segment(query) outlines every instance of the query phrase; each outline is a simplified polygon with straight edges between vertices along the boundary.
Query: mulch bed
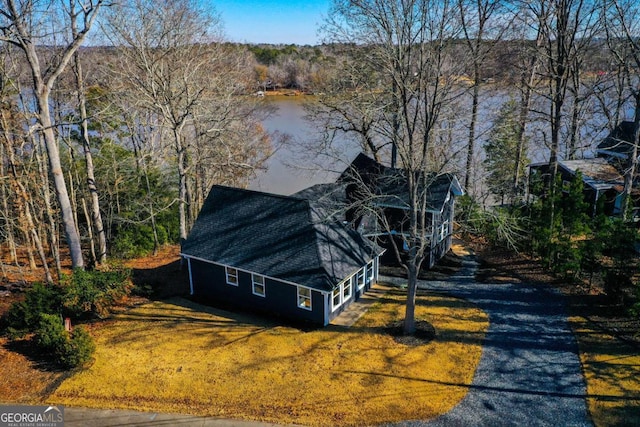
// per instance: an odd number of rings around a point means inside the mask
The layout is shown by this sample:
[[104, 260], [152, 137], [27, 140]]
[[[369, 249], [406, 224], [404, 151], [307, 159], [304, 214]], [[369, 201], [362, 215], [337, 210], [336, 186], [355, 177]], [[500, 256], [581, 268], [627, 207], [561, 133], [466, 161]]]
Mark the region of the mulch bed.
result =
[[397, 321], [390, 324], [384, 329], [384, 333], [387, 333], [393, 336], [395, 342], [409, 346], [417, 346], [427, 344], [435, 338], [436, 332], [432, 324], [424, 320], [416, 320], [416, 329], [413, 335], [405, 335], [403, 332], [403, 321]]

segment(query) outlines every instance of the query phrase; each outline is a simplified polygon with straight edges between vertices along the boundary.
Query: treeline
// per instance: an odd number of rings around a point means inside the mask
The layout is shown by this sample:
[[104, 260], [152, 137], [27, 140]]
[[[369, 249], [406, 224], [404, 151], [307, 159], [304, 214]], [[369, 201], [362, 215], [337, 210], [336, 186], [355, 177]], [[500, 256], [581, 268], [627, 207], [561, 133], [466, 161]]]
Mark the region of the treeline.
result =
[[[106, 264], [108, 256], [125, 257], [157, 250], [161, 244], [184, 240], [212, 183], [244, 186], [271, 152], [271, 140], [260, 124], [267, 111], [244, 93], [249, 93], [253, 55], [245, 49], [215, 38], [218, 24], [210, 13], [187, 0], [174, 2], [138, 1], [115, 7], [96, 0], [83, 5], [40, 8], [40, 1], [4, 2], [0, 7], [4, 31], [0, 48], [0, 200], [0, 231], [2, 238], [0, 265], [4, 277], [20, 278], [24, 270], [41, 271], [45, 282], [57, 282], [64, 267], [82, 268]], [[112, 47], [82, 47], [89, 35], [109, 42]]]
[[[280, 88], [295, 89], [312, 92], [316, 92], [324, 89], [325, 77], [331, 74], [332, 70], [340, 62], [348, 60], [348, 56], [343, 55], [347, 47], [336, 43], [312, 46], [306, 45], [235, 45], [241, 48], [246, 48], [253, 54], [256, 62], [254, 66], [256, 89], [267, 90]], [[507, 40], [498, 39], [494, 40], [480, 40], [479, 48], [486, 52], [481, 63], [480, 73], [482, 77], [482, 83], [495, 85], [502, 88], [516, 85], [521, 80], [519, 58], [523, 51], [535, 48], [535, 41], [513, 39]], [[616, 71], [615, 63], [609, 60], [609, 46], [602, 40], [593, 40], [589, 39], [581, 69], [582, 77], [594, 79]], [[465, 61], [460, 70], [462, 81], [470, 82], [474, 75], [473, 65]], [[468, 46], [464, 40], [456, 40], [456, 56], [463, 57], [468, 56]], [[350, 46], [366, 52], [369, 46]]]

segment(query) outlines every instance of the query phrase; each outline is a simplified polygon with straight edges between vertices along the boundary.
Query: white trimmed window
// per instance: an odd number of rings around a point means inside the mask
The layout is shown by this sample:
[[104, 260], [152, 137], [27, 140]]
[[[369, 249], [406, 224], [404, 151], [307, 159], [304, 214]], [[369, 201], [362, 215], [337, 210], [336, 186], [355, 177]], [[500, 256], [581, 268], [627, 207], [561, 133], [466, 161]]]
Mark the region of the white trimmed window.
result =
[[230, 267], [225, 267], [226, 279], [227, 284], [235, 286], [238, 286], [238, 270], [234, 268]]
[[367, 264], [366, 271], [366, 282], [367, 284], [371, 284], [373, 282], [374, 278], [374, 259]]
[[351, 299], [352, 291], [351, 281], [352, 280], [348, 279], [341, 283], [343, 302], [348, 300], [350, 297]]
[[342, 288], [338, 287], [332, 290], [332, 311], [339, 307], [341, 304], [341, 289]]
[[297, 287], [297, 299], [298, 307], [304, 309], [308, 310], [312, 310], [312, 293], [311, 289], [306, 288], [302, 287]]
[[448, 236], [449, 232], [449, 221], [447, 220], [441, 224], [439, 240], [441, 241], [445, 239]]
[[359, 270], [357, 274], [358, 289], [362, 289], [365, 285], [365, 268], [364, 268], [360, 270]]
[[255, 274], [252, 274], [252, 291], [254, 295], [259, 295], [257, 296], [265, 297], [265, 280], [264, 276], [259, 275]]

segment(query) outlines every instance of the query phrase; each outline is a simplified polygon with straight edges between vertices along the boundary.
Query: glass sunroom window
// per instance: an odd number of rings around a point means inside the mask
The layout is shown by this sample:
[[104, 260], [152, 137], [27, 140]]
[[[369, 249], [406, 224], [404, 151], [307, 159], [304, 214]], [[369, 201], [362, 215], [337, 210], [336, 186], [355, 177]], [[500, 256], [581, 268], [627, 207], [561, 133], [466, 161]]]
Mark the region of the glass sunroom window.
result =
[[332, 292], [332, 310], [334, 310], [340, 306], [341, 304], [341, 287], [336, 287]]
[[352, 294], [352, 290], [351, 281], [352, 280], [348, 279], [341, 284], [342, 290], [343, 302], [348, 300], [351, 296]]
[[358, 284], [358, 288], [361, 289], [364, 287], [365, 283], [365, 271], [366, 267], [358, 271], [357, 276]]

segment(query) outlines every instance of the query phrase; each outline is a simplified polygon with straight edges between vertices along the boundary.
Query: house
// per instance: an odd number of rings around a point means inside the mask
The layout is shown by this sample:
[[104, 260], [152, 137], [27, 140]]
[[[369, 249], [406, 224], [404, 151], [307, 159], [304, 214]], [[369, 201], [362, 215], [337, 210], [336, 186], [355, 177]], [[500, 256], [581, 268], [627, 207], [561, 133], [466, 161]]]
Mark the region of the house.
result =
[[187, 263], [191, 295], [218, 301], [251, 310], [273, 313], [290, 319], [326, 325], [350, 304], [367, 291], [378, 278], [379, 257], [385, 251], [344, 223], [333, 207], [345, 198], [345, 187], [334, 184], [313, 187], [291, 196], [283, 196], [254, 191], [218, 186], [212, 188], [189, 236], [183, 244], [181, 254]]
[[[410, 213], [409, 191], [406, 171], [385, 166], [361, 153], [352, 162], [339, 178], [338, 182], [347, 183], [347, 196], [351, 205], [369, 205], [382, 213], [384, 223], [375, 215], [367, 215], [366, 209], [353, 209], [349, 211], [347, 217], [364, 236], [374, 239], [384, 247], [389, 248], [394, 240], [397, 247], [404, 251], [408, 250], [406, 230]], [[426, 188], [421, 190], [426, 196], [425, 224], [427, 224], [426, 237], [429, 249], [426, 255], [426, 265], [433, 267], [451, 248], [454, 219], [455, 197], [465, 194], [455, 175], [447, 173], [439, 174], [419, 175], [427, 184]]]
[[[630, 165], [630, 160], [633, 150], [634, 122], [623, 121], [604, 138], [598, 145], [596, 151], [598, 157], [576, 160], [558, 161], [558, 173], [561, 177], [563, 191], [567, 191], [569, 184], [580, 170], [583, 179], [585, 200], [590, 206], [590, 212], [593, 217], [598, 213], [598, 205], [600, 205], [604, 214], [610, 216], [618, 216], [622, 214], [622, 206], [624, 186], [624, 172]], [[530, 194], [541, 195], [542, 189], [547, 187], [551, 174], [548, 163], [530, 164], [529, 187]], [[631, 196], [633, 200], [634, 218], [637, 218], [640, 211], [640, 188], [637, 175], [634, 180]]]
[[[558, 173], [561, 178], [563, 192], [568, 191], [569, 184], [580, 170], [584, 187], [584, 194], [585, 200], [590, 206], [590, 215], [595, 216], [597, 212], [598, 201], [602, 202], [603, 213], [610, 216], [620, 215], [622, 203], [622, 194], [624, 186], [624, 178], [615, 167], [604, 158], [594, 158], [590, 159], [558, 161]], [[529, 179], [530, 190], [532, 194], [539, 195], [541, 190], [537, 189], [542, 185], [543, 189], [548, 183], [551, 175], [548, 163], [538, 163], [529, 165], [530, 172]]]
[[633, 142], [635, 122], [623, 121], [610, 132], [608, 136], [599, 143], [596, 150], [598, 158], [604, 158], [615, 166], [623, 169], [629, 165], [629, 162], [634, 146]]

